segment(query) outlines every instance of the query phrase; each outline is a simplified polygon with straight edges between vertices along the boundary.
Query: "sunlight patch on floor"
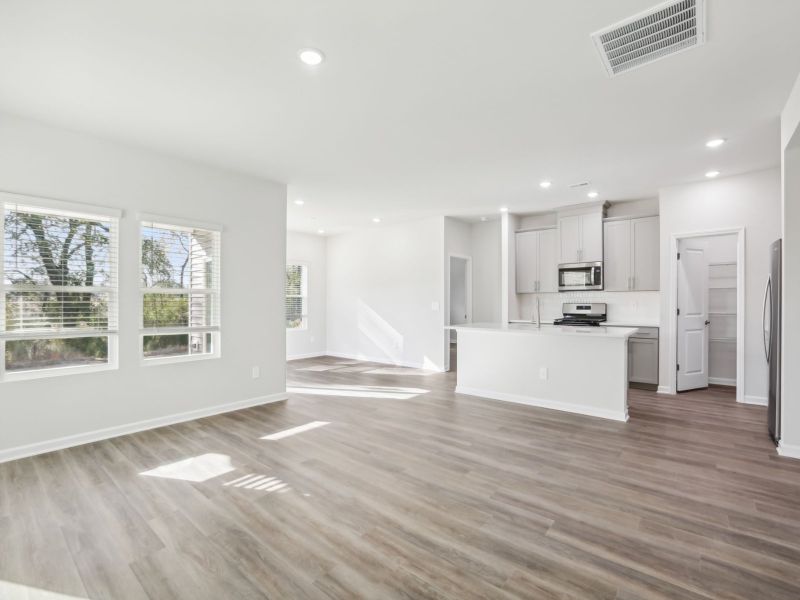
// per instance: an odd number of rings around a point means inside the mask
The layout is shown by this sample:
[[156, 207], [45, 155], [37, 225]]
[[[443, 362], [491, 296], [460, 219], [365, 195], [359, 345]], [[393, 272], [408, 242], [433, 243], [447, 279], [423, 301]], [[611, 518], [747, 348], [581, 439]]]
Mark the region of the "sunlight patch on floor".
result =
[[139, 474], [145, 476], [196, 482], [203, 482], [235, 470], [228, 455], [209, 453], [161, 466], [149, 471], [142, 472]]
[[263, 491], [269, 493], [285, 493], [291, 490], [288, 484], [277, 478], [264, 475], [252, 474], [252, 473], [225, 483], [224, 486], [246, 489], [257, 491]]
[[314, 429], [330, 424], [330, 422], [319, 421], [315, 421], [309, 423], [288, 429], [264, 436], [259, 439], [274, 441], [280, 440], [288, 437]]
[[6, 581], [0, 580], [0, 600], [86, 600], [86, 597], [69, 595]]

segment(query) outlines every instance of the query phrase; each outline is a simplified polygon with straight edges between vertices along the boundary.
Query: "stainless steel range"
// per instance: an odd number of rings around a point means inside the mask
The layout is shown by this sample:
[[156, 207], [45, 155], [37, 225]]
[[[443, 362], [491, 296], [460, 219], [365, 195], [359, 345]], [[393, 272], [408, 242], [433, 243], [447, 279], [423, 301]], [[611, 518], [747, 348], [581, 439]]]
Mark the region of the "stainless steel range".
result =
[[607, 307], [606, 303], [566, 303], [562, 304], [563, 317], [555, 320], [553, 325], [586, 326], [598, 326], [607, 320]]

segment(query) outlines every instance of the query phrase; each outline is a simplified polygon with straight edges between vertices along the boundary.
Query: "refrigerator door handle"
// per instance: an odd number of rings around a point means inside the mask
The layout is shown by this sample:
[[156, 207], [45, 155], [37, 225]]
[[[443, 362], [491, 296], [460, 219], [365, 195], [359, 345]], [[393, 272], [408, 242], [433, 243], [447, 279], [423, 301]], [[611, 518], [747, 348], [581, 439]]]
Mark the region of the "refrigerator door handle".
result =
[[[766, 318], [767, 306], [771, 299], [770, 299], [772, 283], [771, 277], [769, 275], [765, 290], [764, 301], [762, 313], [762, 324], [765, 354], [767, 362], [770, 362], [771, 338], [772, 336], [771, 323], [768, 330], [768, 325], [766, 322]], [[769, 340], [767, 335], [769, 332]]]

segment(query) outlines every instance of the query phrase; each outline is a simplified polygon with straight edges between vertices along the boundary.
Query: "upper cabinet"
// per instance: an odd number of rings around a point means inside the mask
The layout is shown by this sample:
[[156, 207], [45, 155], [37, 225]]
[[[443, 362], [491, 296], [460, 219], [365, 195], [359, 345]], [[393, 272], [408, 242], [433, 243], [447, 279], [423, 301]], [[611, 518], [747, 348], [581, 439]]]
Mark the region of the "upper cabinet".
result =
[[559, 217], [560, 251], [560, 263], [599, 262], [603, 261], [603, 226], [602, 215], [600, 211], [583, 214]]
[[557, 232], [555, 228], [539, 230], [516, 232], [516, 293], [533, 293], [558, 292]]
[[660, 269], [659, 218], [652, 217], [612, 220], [604, 222], [604, 283], [606, 291], [641, 291], [658, 290], [660, 286]]

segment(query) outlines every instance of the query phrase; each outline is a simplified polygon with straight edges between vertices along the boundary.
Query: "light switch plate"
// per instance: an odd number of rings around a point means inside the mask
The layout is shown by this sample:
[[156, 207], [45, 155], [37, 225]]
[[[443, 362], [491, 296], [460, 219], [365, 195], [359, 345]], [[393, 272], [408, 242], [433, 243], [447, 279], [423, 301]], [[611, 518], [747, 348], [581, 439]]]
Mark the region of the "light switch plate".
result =
[[548, 378], [548, 368], [546, 367], [541, 367], [539, 371], [539, 376], [541, 380], [547, 380]]
[[431, 310], [435, 312], [438, 312], [440, 308], [440, 303], [436, 301], [435, 301], [431, 303]]
[[256, 379], [260, 378], [260, 367], [256, 366], [252, 366], [252, 379]]

